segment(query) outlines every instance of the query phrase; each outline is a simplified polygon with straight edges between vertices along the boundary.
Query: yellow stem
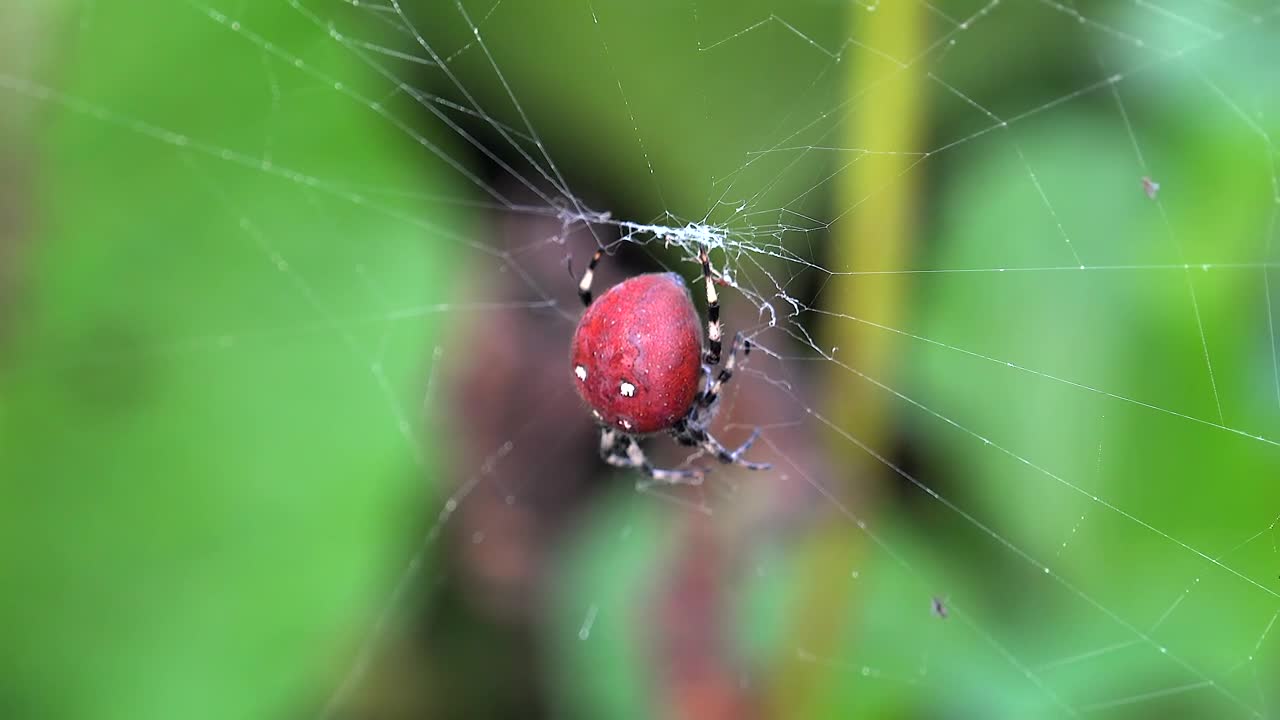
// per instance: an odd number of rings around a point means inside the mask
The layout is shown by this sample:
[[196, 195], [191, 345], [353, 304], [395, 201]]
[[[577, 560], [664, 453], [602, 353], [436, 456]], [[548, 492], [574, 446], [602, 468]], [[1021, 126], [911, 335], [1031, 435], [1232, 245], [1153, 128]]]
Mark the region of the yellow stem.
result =
[[[857, 602], [851, 573], [867, 555], [866, 537], [842, 515], [817, 532], [805, 552], [794, 629], [780, 662], [771, 700], [770, 717], [825, 717], [833, 688], [845, 679], [833, 678], [822, 663], [797, 662], [795, 646], [817, 657], [839, 660], [857, 656], [856, 647], [847, 647]], [[828, 266], [842, 270], [895, 270], [908, 266], [913, 249], [919, 174], [909, 168], [920, 158], [909, 154], [871, 154], [839, 160], [853, 163], [839, 175], [835, 208], [850, 212], [833, 225]], [[829, 432], [826, 441], [831, 467], [840, 469], [828, 477], [827, 486], [844, 496], [864, 519], [873, 511], [873, 502], [886, 468], [841, 433], [848, 434], [881, 454], [889, 452], [892, 403], [884, 391], [837, 363], [828, 363], [824, 386], [827, 403], [824, 413], [842, 433]], [[849, 56], [846, 97], [851, 98], [840, 146], [878, 151], [912, 151], [921, 148], [925, 76], [919, 68], [897, 66], [869, 52]], [[849, 33], [873, 48], [905, 64], [922, 52], [926, 17], [920, 2], [880, 2], [874, 12], [853, 11]], [[888, 275], [836, 277], [822, 297], [830, 311], [897, 327], [903, 317], [908, 275]], [[826, 347], [837, 347], [836, 360], [890, 386], [895, 386], [896, 336], [846, 319], [833, 318], [818, 330]]]

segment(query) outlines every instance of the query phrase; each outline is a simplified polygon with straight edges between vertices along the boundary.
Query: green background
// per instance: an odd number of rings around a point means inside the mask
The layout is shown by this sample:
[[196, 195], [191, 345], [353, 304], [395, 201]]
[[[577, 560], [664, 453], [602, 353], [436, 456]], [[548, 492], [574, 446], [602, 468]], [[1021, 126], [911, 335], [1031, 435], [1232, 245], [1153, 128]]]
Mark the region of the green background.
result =
[[[873, 51], [893, 29], [857, 7], [825, 2], [465, 3], [486, 42], [449, 60], [449, 74], [368, 48], [427, 56], [389, 13], [336, 2], [164, 4], [101, 1], [6, 8], [15, 37], [0, 73], [13, 222], [5, 226], [0, 377], [0, 716], [20, 718], [277, 718], [315, 715], [333, 692], [446, 494], [445, 468], [475, 471], [483, 459], [458, 456], [445, 401], [422, 403], [438, 346], [458, 354], [460, 315], [431, 308], [461, 301], [467, 282], [528, 261], [492, 247], [473, 202], [494, 200], [425, 145], [479, 167], [485, 158], [365, 62], [372, 57], [405, 82], [465, 103], [452, 75], [490, 115], [520, 133], [532, 127], [573, 190], [622, 219], [709, 217], [767, 254], [735, 257], [738, 271], [767, 290], [778, 277], [823, 287], [761, 342], [791, 358], [782, 368], [819, 386], [811, 400], [790, 405], [829, 471], [814, 481], [840, 495], [865, 485], [867, 534], [830, 500], [792, 527], [748, 536], [750, 571], [721, 593], [723, 618], [766, 717], [1249, 717], [1277, 706], [1277, 586], [1280, 455], [1274, 314], [1280, 123], [1280, 18], [1266, 3], [1164, 3], [1167, 13], [1113, 3], [1006, 3], [957, 30], [982, 4], [945, 2], [913, 17], [931, 55], [905, 71]], [[573, 529], [546, 573], [542, 643], [551, 715], [613, 718], [662, 716], [653, 659], [633, 645], [650, 588], [681, 553], [684, 514], [635, 492], [620, 474]], [[774, 146], [841, 146], [850, 115], [895, 124], [849, 96], [851, 67], [915, 89], [922, 131], [910, 151], [948, 147], [913, 169], [915, 236], [851, 239], [831, 231], [772, 233], [781, 215], [740, 216], [716, 199], [751, 151]], [[877, 156], [814, 151], [767, 156], [738, 175], [729, 197], [824, 217], [873, 211], [877, 200], [823, 177]], [[407, 690], [356, 688], [356, 693], [440, 693], [422, 704], [442, 716], [512, 715], [509, 702], [476, 703], [494, 679], [478, 674], [463, 688], [407, 673]], [[404, 7], [431, 46], [448, 54], [467, 45], [472, 31], [452, 5]], [[877, 427], [827, 426], [802, 410], [829, 411], [851, 383], [882, 397]], [[868, 433], [917, 448], [912, 477], [944, 495], [940, 501], [868, 457], [850, 440]], [[823, 358], [817, 348], [842, 347], [842, 363], [886, 332], [895, 342], [882, 387]], [[900, 268], [847, 267], [840, 243], [912, 242]], [[892, 319], [827, 302], [854, 285], [894, 300]], [[528, 167], [492, 127], [452, 114], [529, 178]], [[498, 669], [504, 642], [477, 631], [462, 644]], [[1126, 648], [1055, 668], [1054, 660], [1120, 643]], [[900, 275], [829, 274], [823, 271], [934, 269], [952, 272]], [[418, 576], [432, 578], [448, 549], [433, 545]], [[600, 609], [587, 643], [577, 637], [587, 606]], [[733, 543], [739, 529], [717, 514], [709, 523]], [[786, 327], [821, 333], [814, 346], [788, 338]], [[935, 594], [952, 605], [946, 621], [928, 613]], [[1144, 174], [1161, 182], [1157, 201], [1141, 192]], [[743, 392], [778, 392], [756, 375]], [[915, 498], [909, 508], [884, 498], [899, 490]], [[889, 162], [875, 188], [899, 181]]]

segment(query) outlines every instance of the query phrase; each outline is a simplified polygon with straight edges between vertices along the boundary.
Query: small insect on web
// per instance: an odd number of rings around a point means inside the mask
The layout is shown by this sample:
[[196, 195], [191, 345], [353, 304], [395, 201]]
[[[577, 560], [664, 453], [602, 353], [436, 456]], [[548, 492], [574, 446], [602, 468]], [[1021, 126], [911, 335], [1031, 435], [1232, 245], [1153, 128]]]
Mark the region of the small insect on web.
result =
[[700, 255], [708, 302], [707, 346], [704, 353], [700, 321], [684, 281], [676, 273], [650, 273], [632, 277], [613, 287], [593, 303], [591, 287], [603, 251], [597, 250], [580, 280], [578, 291], [586, 309], [580, 319], [571, 343], [571, 364], [578, 393], [592, 409], [592, 414], [601, 425], [600, 455], [607, 463], [619, 467], [637, 468], [658, 482], [699, 484], [705, 475], [705, 469], [662, 469], [654, 467], [638, 444], [637, 436], [667, 431], [683, 446], [697, 447], [723, 462], [757, 470], [769, 469], [769, 464], [747, 461], [742, 457], [760, 435], [759, 427], [739, 448], [728, 450], [708, 431], [719, 407], [720, 392], [733, 376], [740, 349], [744, 358], [751, 352], [751, 342], [740, 332], [736, 334], [723, 367], [713, 378], [712, 371], [721, 361], [723, 332], [714, 276], [705, 250]]
[[934, 615], [941, 619], [947, 619], [949, 611], [945, 599], [934, 596], [931, 602], [931, 608]]

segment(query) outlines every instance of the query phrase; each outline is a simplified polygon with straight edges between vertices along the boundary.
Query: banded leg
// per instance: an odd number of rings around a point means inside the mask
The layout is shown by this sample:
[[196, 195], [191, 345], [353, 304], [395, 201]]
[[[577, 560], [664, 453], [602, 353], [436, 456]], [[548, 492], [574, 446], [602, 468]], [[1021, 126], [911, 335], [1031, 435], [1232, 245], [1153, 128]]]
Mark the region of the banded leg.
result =
[[702, 409], [710, 408], [715, 402], [723, 385], [729, 382], [733, 375], [738, 358], [738, 348], [742, 346], [742, 355], [744, 359], [750, 354], [752, 345], [750, 340], [745, 338], [742, 332], [738, 332], [730, 346], [728, 357], [723, 367], [714, 380], [710, 381], [701, 395], [698, 404]]
[[747, 441], [734, 450], [729, 450], [703, 427], [684, 422], [676, 426], [672, 431], [672, 435], [679, 444], [690, 446], [695, 446], [714, 456], [722, 463], [736, 465], [753, 470], [766, 470], [771, 468], [770, 464], [747, 461], [742, 457], [753, 445], [762, 431], [757, 427]]
[[737, 465], [752, 470], [767, 470], [771, 468], [770, 463], [758, 463], [743, 459], [742, 455], [751, 448], [761, 433], [760, 429], [756, 428], [748, 439], [737, 448], [731, 451], [726, 448], [715, 438], [709, 433], [703, 431], [700, 445], [703, 449], [712, 454], [722, 463]]
[[709, 365], [716, 365], [720, 362], [722, 347], [722, 328], [720, 320], [720, 308], [714, 278], [712, 273], [708, 253], [703, 249], [700, 256], [705, 283], [708, 307], [708, 340], [709, 346], [704, 358], [704, 362]]
[[655, 468], [649, 461], [634, 437], [606, 428], [601, 431], [600, 457], [612, 466], [626, 468], [637, 468], [657, 482], [671, 484], [687, 484], [696, 485], [701, 484], [705, 473], [700, 469], [676, 470]]
[[579, 282], [578, 289], [579, 296], [584, 306], [589, 306], [592, 301], [592, 297], [591, 286], [594, 279], [594, 272], [603, 254], [603, 250], [597, 249], [589, 263]]

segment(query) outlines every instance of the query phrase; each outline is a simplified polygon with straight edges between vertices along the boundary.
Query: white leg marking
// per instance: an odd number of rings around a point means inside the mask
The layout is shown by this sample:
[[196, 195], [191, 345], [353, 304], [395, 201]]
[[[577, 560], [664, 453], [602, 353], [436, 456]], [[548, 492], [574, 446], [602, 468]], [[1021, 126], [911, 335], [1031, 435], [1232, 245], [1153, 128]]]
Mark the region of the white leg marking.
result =
[[613, 431], [609, 430], [602, 430], [600, 437], [600, 448], [602, 454], [608, 451], [613, 445], [615, 441], [615, 435]]
[[639, 467], [645, 463], [645, 456], [638, 444], [632, 441], [629, 446], [627, 452], [628, 458], [634, 466]]

